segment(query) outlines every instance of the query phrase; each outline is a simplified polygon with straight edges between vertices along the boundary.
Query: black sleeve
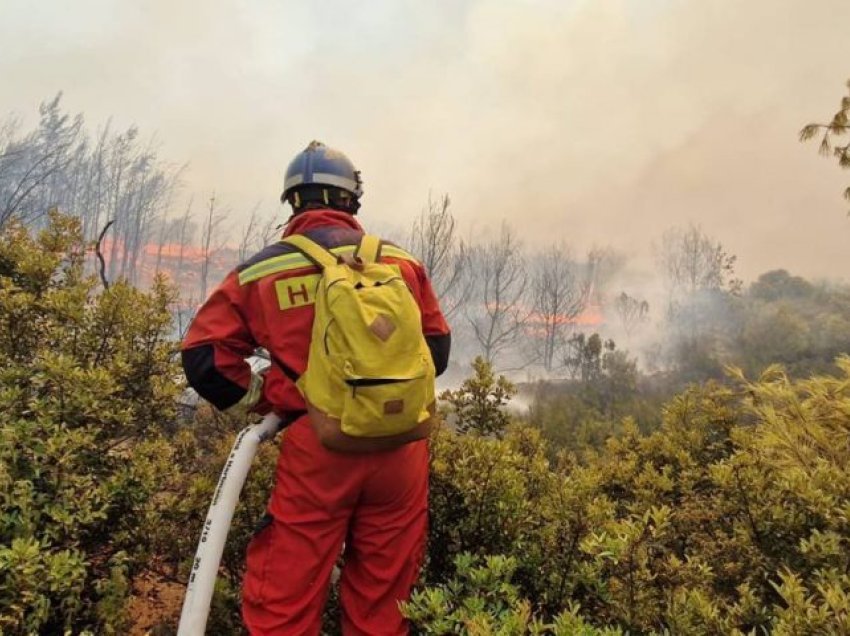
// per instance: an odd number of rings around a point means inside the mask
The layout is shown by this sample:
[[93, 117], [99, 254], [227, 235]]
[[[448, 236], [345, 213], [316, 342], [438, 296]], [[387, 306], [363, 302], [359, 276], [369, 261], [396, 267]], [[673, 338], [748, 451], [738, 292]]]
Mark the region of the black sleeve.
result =
[[451, 346], [451, 334], [428, 335], [424, 336], [431, 353], [432, 359], [436, 369], [436, 375], [439, 376], [446, 370], [448, 364]]
[[224, 410], [238, 403], [247, 392], [244, 388], [236, 384], [219, 372], [214, 363], [214, 349], [212, 344], [206, 344], [183, 350], [181, 354], [182, 365], [189, 384], [203, 398], [211, 403], [219, 410]]

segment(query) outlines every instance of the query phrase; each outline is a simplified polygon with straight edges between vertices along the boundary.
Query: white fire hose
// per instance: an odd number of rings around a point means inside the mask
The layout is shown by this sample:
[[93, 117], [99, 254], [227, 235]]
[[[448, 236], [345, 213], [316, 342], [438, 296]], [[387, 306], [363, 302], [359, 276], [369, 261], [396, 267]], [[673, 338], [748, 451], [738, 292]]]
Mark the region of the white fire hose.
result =
[[270, 413], [260, 423], [244, 428], [237, 436], [221, 474], [202, 530], [187, 586], [178, 629], [178, 636], [204, 636], [216, 579], [226, 539], [238, 499], [259, 444], [273, 437], [279, 431], [280, 418]]

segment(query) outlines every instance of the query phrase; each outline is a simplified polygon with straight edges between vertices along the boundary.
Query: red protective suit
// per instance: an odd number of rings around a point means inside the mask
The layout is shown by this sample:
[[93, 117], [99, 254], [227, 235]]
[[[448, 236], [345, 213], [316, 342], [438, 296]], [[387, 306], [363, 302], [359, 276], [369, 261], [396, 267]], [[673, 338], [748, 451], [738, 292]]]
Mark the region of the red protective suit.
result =
[[[204, 397], [223, 410], [240, 402], [262, 413], [271, 409], [292, 425], [285, 431], [269, 505], [270, 521], [249, 544], [243, 592], [243, 617], [251, 635], [319, 634], [330, 574], [342, 545], [346, 545], [341, 581], [342, 624], [345, 634], [403, 634], [408, 632], [397, 602], [407, 599], [420, 567], [427, 530], [427, 441], [414, 442], [386, 452], [349, 455], [328, 451], [319, 442], [304, 412], [304, 402], [293, 381], [305, 370], [313, 317], [313, 292], [318, 271], [290, 245], [279, 243], [269, 246], [228, 275], [199, 310], [183, 343], [183, 365], [191, 385]], [[386, 242], [381, 260], [397, 263], [421, 310], [423, 327], [438, 373], [446, 368], [450, 343], [449, 330], [422, 266], [405, 251]], [[302, 212], [291, 221], [284, 235], [299, 233], [338, 253], [353, 250], [363, 232], [355, 218], [347, 213], [325, 209]], [[245, 360], [258, 346], [267, 349], [274, 363], [263, 378], [253, 373]]]

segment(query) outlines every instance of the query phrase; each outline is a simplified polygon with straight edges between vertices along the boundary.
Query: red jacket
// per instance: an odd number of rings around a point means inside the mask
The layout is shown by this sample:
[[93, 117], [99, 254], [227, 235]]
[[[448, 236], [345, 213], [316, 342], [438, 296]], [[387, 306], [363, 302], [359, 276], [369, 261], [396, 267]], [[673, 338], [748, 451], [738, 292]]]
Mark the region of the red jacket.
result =
[[[268, 246], [230, 273], [199, 309], [182, 344], [182, 361], [189, 384], [203, 397], [222, 411], [240, 402], [257, 411], [266, 412], [271, 409], [286, 420], [303, 412], [305, 404], [294, 382], [306, 367], [314, 312], [313, 297], [318, 270], [292, 246], [279, 242]], [[450, 345], [450, 332], [422, 265], [401, 248], [385, 241], [380, 260], [397, 264], [422, 313], [423, 332], [430, 347], [438, 374], [446, 369]], [[302, 212], [290, 222], [284, 234], [304, 234], [326, 248], [339, 251], [353, 250], [364, 230], [351, 214], [327, 209]], [[246, 359], [259, 347], [267, 349], [273, 364], [263, 377], [253, 373]]]

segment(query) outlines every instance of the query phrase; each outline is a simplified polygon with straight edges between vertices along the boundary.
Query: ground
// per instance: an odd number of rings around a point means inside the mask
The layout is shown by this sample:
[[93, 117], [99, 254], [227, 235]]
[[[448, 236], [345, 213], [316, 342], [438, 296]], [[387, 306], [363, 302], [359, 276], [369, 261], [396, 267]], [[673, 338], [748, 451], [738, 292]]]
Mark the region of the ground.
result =
[[[153, 573], [146, 573], [136, 577], [133, 586], [133, 591], [128, 610], [131, 622], [128, 636], [153, 636], [160, 633], [173, 633], [176, 629], [182, 605], [185, 588], [182, 584], [168, 580], [163, 576]], [[165, 626], [166, 630], [160, 632]]]

